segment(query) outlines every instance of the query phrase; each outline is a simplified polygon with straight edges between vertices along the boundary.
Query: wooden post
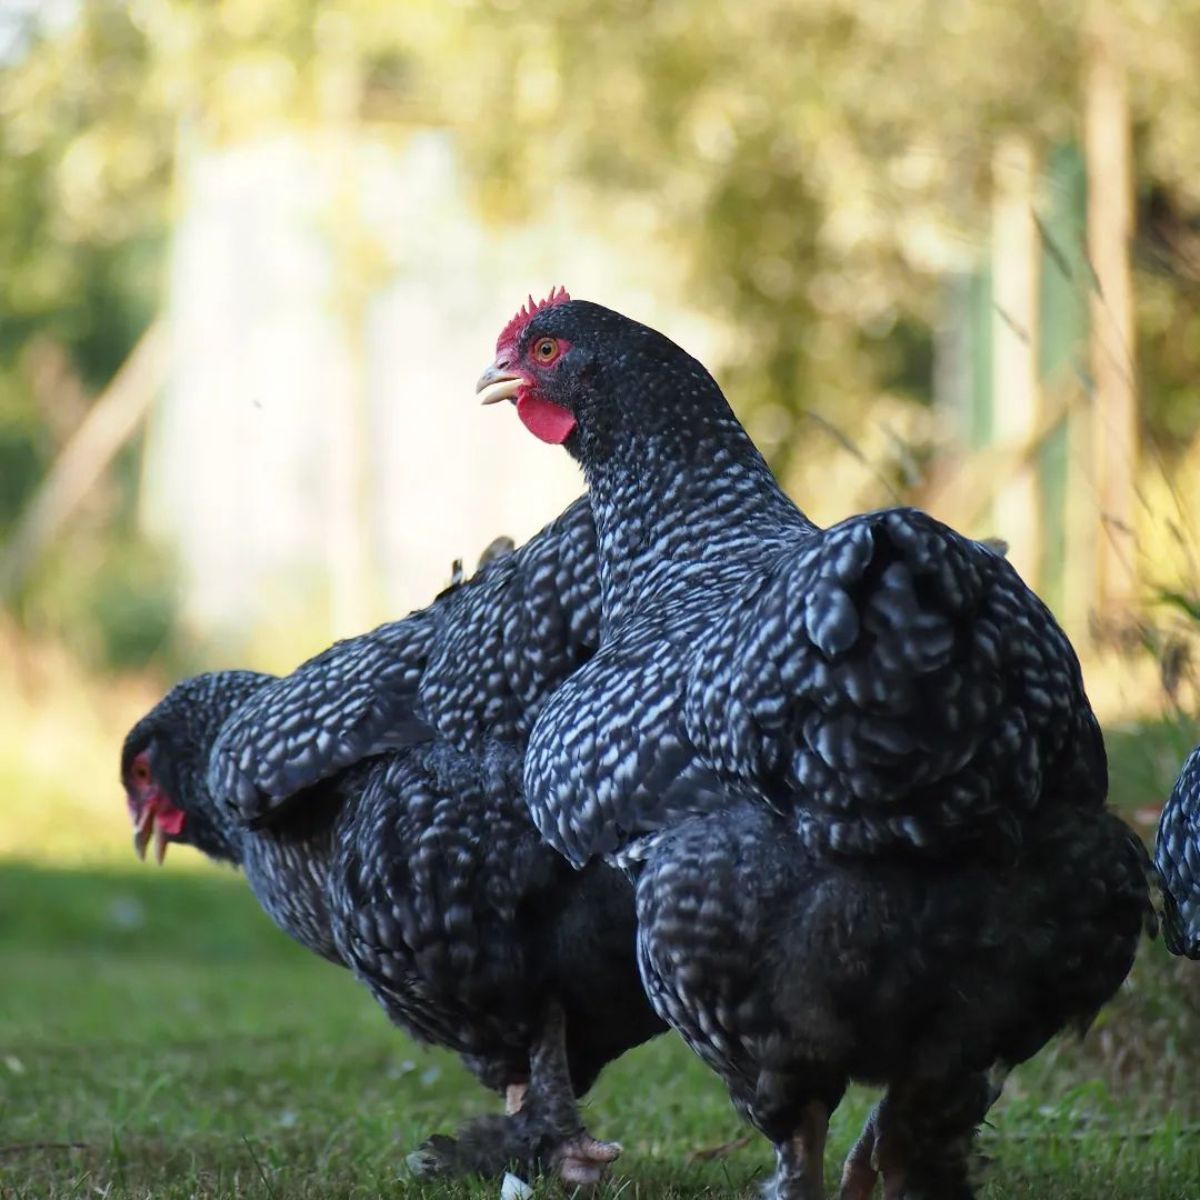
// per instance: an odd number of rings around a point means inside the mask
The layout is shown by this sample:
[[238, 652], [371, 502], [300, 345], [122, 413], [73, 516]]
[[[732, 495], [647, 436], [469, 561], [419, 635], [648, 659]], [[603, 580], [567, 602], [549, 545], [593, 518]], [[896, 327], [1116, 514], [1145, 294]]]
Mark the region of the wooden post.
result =
[[144, 334], [103, 393], [93, 403], [22, 514], [14, 532], [0, 555], [0, 601], [14, 594], [47, 545], [53, 541], [125, 443], [139, 427], [166, 378], [169, 355], [167, 332], [162, 323], [155, 323]]
[[[993, 305], [993, 439], [1005, 446], [1025, 446], [1033, 440], [1039, 417], [1037, 345], [1038, 245], [1033, 210], [1035, 173], [1033, 152], [1025, 139], [1015, 136], [1004, 139], [998, 146], [993, 159], [994, 194], [992, 247]], [[1039, 495], [1035, 463], [1025, 461], [999, 489], [995, 500], [995, 533], [1010, 544], [1009, 558], [1028, 584], [1037, 588], [1041, 553]]]
[[1138, 434], [1133, 297], [1129, 255], [1133, 224], [1130, 130], [1125, 71], [1120, 52], [1120, 34], [1109, 5], [1100, 0], [1093, 6], [1086, 58], [1085, 99], [1085, 136], [1088, 182], [1088, 252], [1094, 276], [1091, 300], [1090, 365], [1095, 388], [1091, 436], [1098, 515], [1094, 609], [1101, 611], [1126, 608], [1134, 599], [1136, 572], [1134, 527]]
[[1047, 164], [1045, 201], [1040, 216], [1041, 261], [1039, 303], [1041, 336], [1039, 349], [1042, 417], [1046, 418], [1054, 411], [1065, 412], [1062, 421], [1048, 433], [1041, 455], [1042, 506], [1045, 518], [1042, 546], [1041, 597], [1050, 604], [1072, 640], [1087, 641], [1095, 565], [1096, 500], [1093, 486], [1090, 433], [1091, 393], [1087, 384], [1089, 278], [1083, 234], [1086, 217], [1086, 167], [1081, 146], [1062, 144], [1053, 151]]

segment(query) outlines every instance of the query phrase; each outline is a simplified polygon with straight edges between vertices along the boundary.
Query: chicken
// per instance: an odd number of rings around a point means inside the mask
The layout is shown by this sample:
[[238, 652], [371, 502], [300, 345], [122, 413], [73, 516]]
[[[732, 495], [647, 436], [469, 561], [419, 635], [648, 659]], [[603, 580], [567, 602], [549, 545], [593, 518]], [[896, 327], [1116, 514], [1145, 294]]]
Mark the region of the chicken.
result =
[[1156, 836], [1155, 861], [1162, 889], [1164, 940], [1171, 953], [1200, 960], [1200, 748], [1196, 748], [1187, 759], [1169, 798], [1161, 813]]
[[416, 1037], [457, 1051], [485, 1085], [505, 1093], [509, 1114], [468, 1123], [457, 1138], [435, 1137], [409, 1160], [418, 1173], [499, 1173], [508, 1165], [557, 1170], [567, 1183], [593, 1183], [620, 1150], [587, 1134], [575, 1104], [607, 1062], [665, 1028], [646, 1001], [636, 967], [632, 889], [619, 872], [602, 863], [579, 875], [537, 837], [520, 794], [522, 751], [533, 713], [557, 680], [591, 653], [596, 637], [591, 527], [586, 505], [577, 505], [520, 551], [499, 559], [416, 615], [330, 649], [283, 680], [239, 671], [202, 676], [179, 685], [128, 734], [121, 767], [139, 849], [180, 840], [242, 868], [260, 904], [278, 925], [312, 951], [353, 970], [392, 1018]]
[[861, 515], [821, 531], [785, 496], [706, 369], [659, 333], [560, 291], [521, 310], [499, 337], [496, 358], [477, 385], [484, 404], [510, 399], [526, 428], [582, 463], [596, 523], [602, 600], [602, 648], [548, 700], [528, 741], [525, 795], [541, 834], [577, 867], [614, 857], [636, 878], [640, 972], [655, 1008], [723, 1079], [742, 1114], [775, 1145], [777, 1166], [767, 1194], [779, 1200], [813, 1200], [822, 1194], [822, 1156], [828, 1117], [851, 1078], [887, 1087], [844, 1172], [843, 1196], [867, 1197], [882, 1171], [886, 1197], [970, 1197], [970, 1144], [1005, 1069], [1035, 1053], [1059, 1028], [1085, 1025], [1126, 976], [1149, 911], [1145, 850], [1106, 806], [1105, 747], [1068, 640], [1001, 554], [910, 508]]

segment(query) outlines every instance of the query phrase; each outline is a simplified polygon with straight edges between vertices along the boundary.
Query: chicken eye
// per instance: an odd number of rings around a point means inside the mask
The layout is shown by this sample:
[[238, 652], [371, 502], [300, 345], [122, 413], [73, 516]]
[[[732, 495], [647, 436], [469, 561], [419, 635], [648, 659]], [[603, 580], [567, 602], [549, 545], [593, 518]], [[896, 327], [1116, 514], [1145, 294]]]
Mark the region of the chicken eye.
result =
[[535, 342], [533, 348], [533, 357], [541, 363], [547, 363], [553, 360], [558, 354], [558, 345], [554, 338], [544, 337]]

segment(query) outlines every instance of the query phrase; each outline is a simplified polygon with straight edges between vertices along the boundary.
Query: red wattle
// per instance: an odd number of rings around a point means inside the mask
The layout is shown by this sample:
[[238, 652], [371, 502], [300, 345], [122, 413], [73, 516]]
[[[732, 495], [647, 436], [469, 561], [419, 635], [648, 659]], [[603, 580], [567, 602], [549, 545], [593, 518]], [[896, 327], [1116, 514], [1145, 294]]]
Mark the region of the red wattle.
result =
[[517, 414], [525, 426], [539, 439], [551, 444], [560, 445], [569, 437], [576, 425], [575, 417], [563, 407], [546, 400], [523, 388], [518, 393], [516, 404]]
[[172, 836], [178, 836], [181, 832], [185, 823], [186, 813], [165, 800], [161, 800], [157, 807], [155, 815], [158, 828]]

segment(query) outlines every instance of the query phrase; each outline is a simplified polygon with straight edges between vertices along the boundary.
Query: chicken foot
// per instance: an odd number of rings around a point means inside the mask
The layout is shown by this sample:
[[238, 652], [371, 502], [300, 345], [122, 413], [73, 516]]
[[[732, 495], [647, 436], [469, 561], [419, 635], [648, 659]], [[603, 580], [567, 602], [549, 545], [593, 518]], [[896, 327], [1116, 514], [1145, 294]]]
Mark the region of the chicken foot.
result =
[[824, 1200], [824, 1154], [829, 1122], [829, 1109], [823, 1102], [814, 1100], [805, 1106], [799, 1127], [792, 1137], [775, 1145], [777, 1164], [775, 1174], [763, 1190], [763, 1200]]
[[878, 1115], [881, 1100], [870, 1112], [859, 1135], [847, 1156], [843, 1168], [837, 1200], [869, 1200], [874, 1190], [879, 1175], [874, 1156]]
[[600, 1182], [609, 1165], [622, 1153], [619, 1143], [597, 1141], [583, 1126], [570, 1077], [565, 1039], [565, 1017], [558, 1003], [551, 1003], [541, 1034], [531, 1057], [531, 1078], [520, 1116], [528, 1116], [536, 1131], [534, 1141], [547, 1146], [537, 1155], [541, 1165], [555, 1168], [563, 1182], [571, 1186], [590, 1186]]
[[873, 1108], [844, 1164], [838, 1200], [869, 1200], [880, 1177], [883, 1183], [883, 1200], [905, 1200], [909, 1195], [940, 1200], [970, 1200], [975, 1195], [971, 1178], [977, 1159], [975, 1148], [976, 1129], [999, 1094], [1004, 1073], [976, 1074], [956, 1080], [893, 1086]]
[[870, 1200], [881, 1176], [883, 1181], [883, 1200], [905, 1200], [908, 1177], [905, 1156], [901, 1149], [902, 1139], [892, 1131], [888, 1120], [887, 1097], [874, 1106], [844, 1164], [838, 1200]]
[[505, 1091], [505, 1115], [480, 1117], [463, 1125], [454, 1138], [435, 1134], [407, 1158], [410, 1170], [419, 1178], [467, 1175], [499, 1176], [511, 1167], [531, 1174], [538, 1170], [555, 1170], [568, 1187], [591, 1186], [598, 1182], [622, 1150], [618, 1143], [597, 1141], [583, 1127], [570, 1078], [565, 1042], [565, 1020], [559, 1005], [551, 1003], [540, 1037], [533, 1047], [529, 1082], [509, 1084]]
[[531, 1159], [525, 1129], [511, 1119], [521, 1111], [528, 1088], [528, 1079], [504, 1084], [504, 1116], [485, 1116], [465, 1122], [454, 1135], [434, 1134], [407, 1156], [407, 1166], [414, 1176], [421, 1179], [470, 1175], [500, 1178], [509, 1167], [525, 1167]]

